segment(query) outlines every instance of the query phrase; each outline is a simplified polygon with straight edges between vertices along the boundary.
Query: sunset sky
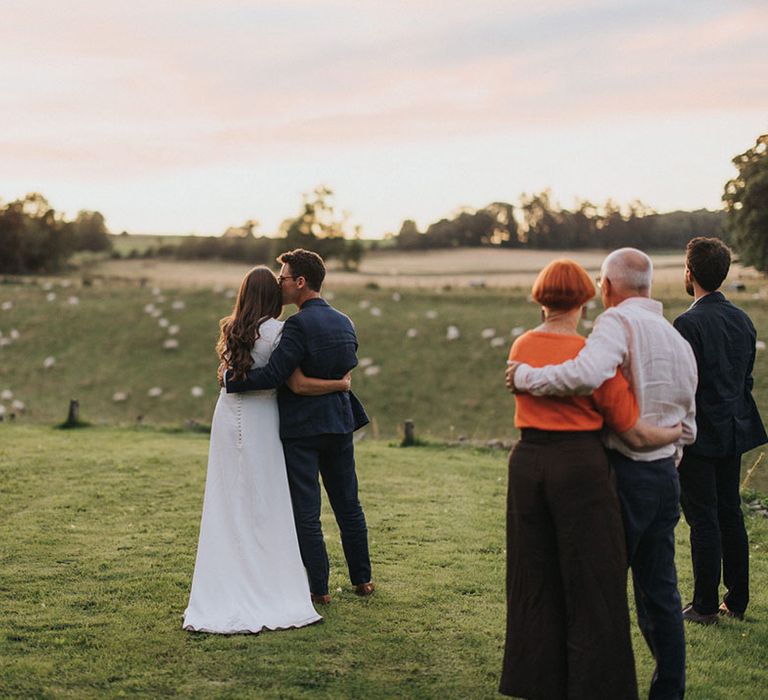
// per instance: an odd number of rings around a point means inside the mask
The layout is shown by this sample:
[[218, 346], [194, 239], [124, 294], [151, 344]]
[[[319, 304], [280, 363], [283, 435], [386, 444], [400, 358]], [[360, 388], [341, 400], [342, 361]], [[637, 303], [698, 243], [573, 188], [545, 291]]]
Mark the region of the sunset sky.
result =
[[525, 0], [360, 0], [356, 3], [327, 0], [134, 0], [129, 3], [110, 0], [4, 0], [0, 25], [0, 197], [5, 201], [40, 190], [55, 208], [73, 216], [79, 209], [98, 209], [113, 232], [216, 234], [251, 217], [260, 220], [262, 233], [273, 234], [281, 220], [297, 212], [303, 193], [322, 183], [336, 190], [337, 202], [370, 237], [397, 231], [403, 219], [412, 217], [423, 227], [463, 206], [479, 206], [549, 187], [565, 207], [577, 197], [625, 202], [638, 198], [658, 210], [718, 208], [724, 183], [735, 172], [729, 161], [768, 130], [768, 4], [764, 1], [660, 0]]

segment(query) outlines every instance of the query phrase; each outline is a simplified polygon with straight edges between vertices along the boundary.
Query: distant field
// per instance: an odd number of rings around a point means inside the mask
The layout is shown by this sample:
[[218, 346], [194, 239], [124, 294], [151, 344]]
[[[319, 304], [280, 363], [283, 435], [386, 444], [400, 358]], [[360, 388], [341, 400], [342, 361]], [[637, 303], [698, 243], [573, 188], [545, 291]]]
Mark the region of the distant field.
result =
[[[393, 289], [406, 288], [464, 287], [481, 285], [508, 288], [530, 286], [539, 270], [552, 260], [559, 257], [571, 257], [596, 275], [606, 251], [532, 251], [473, 249], [432, 251], [376, 251], [365, 255], [358, 273], [346, 273], [331, 266], [327, 283], [332, 286], [354, 286], [373, 284]], [[219, 262], [179, 262], [152, 260], [105, 261], [92, 271], [108, 279], [145, 280], [151, 284], [180, 287], [212, 287], [218, 284], [237, 286], [250, 265]], [[683, 254], [653, 254], [656, 284], [664, 292], [677, 293], [682, 283]], [[733, 265], [730, 280], [742, 279], [754, 284], [768, 284], [754, 269]]]
[[[27, 404], [21, 420], [48, 423], [63, 420], [70, 397], [80, 399], [83, 419], [98, 423], [170, 425], [210, 421], [216, 397], [214, 347], [219, 319], [230, 311], [234, 292], [248, 266], [219, 263], [173, 263], [137, 260], [108, 262], [88, 271], [97, 275], [94, 286], [83, 287], [79, 276], [63, 279], [10, 279], [0, 286], [0, 302], [13, 305], [0, 314], [0, 388], [12, 391], [13, 399], [0, 400], [8, 415], [15, 399]], [[329, 298], [356, 321], [362, 365], [355, 373], [353, 383], [375, 421], [366, 434], [396, 436], [404, 419], [414, 419], [419, 436], [431, 439], [510, 440], [517, 434], [512, 426], [513, 402], [503, 386], [504, 361], [515, 332], [537, 325], [540, 311], [526, 299], [536, 271], [559, 253], [472, 250], [435, 252], [424, 254], [380, 253], [366, 257], [363, 276], [330, 271], [326, 288]], [[729, 279], [743, 279], [748, 289], [730, 296], [753, 316], [761, 339], [768, 339], [768, 282], [753, 273], [736, 268]], [[665, 302], [669, 319], [677, 315], [690, 303], [679, 285], [681, 256], [656, 256], [657, 281], [656, 294]], [[757, 400], [764, 415], [768, 417], [768, 351], [760, 350], [755, 370]], [[571, 254], [595, 272], [604, 253], [596, 251]], [[447, 326], [457, 326], [459, 339], [446, 340]], [[471, 279], [485, 281], [486, 287], [461, 286]], [[768, 487], [768, 463], [757, 478]], [[163, 349], [165, 341], [177, 341], [178, 348]], [[515, 278], [519, 288], [501, 288]], [[388, 274], [387, 270], [400, 270], [409, 276]], [[601, 310], [597, 304], [590, 312], [591, 319]], [[46, 358], [53, 358], [54, 365], [45, 370]], [[149, 305], [156, 309], [153, 316], [144, 310]]]
[[131, 234], [129, 235], [115, 235], [111, 236], [114, 250], [124, 257], [133, 254], [140, 255], [145, 253], [148, 249], [157, 247], [163, 245], [178, 245], [188, 236], [180, 235], [143, 235]]
[[[132, 281], [104, 283], [82, 288], [76, 279], [66, 288], [48, 281], [0, 284], [0, 303], [12, 306], [0, 312], [0, 329], [5, 347], [0, 347], [0, 391], [9, 390], [14, 396], [0, 401], [9, 415], [13, 399], [25, 402], [24, 422], [51, 423], [65, 419], [69, 398], [79, 398], [83, 420], [105, 424], [182, 425], [189, 421], [209, 423], [216, 399], [214, 346], [220, 318], [231, 310], [237, 275], [230, 286], [202, 287], [205, 266], [183, 268], [200, 286], [170, 286], [175, 279], [155, 288]], [[504, 363], [514, 334], [538, 324], [539, 309], [527, 301], [528, 289], [510, 290], [495, 288], [427, 288], [371, 289], [338, 284], [332, 275], [327, 290], [332, 302], [354, 319], [359, 333], [361, 366], [354, 373], [353, 388], [361, 397], [375, 422], [365, 430], [367, 435], [396, 436], [404, 419], [414, 419], [419, 437], [436, 440], [511, 440], [517, 435], [512, 425], [513, 401], [503, 386]], [[731, 295], [753, 317], [761, 339], [768, 339], [768, 308], [764, 285], [749, 280], [746, 292]], [[759, 350], [755, 373], [757, 399], [764, 416], [768, 416], [768, 350]], [[685, 309], [689, 302], [676, 285], [674, 294], [662, 295], [670, 319]], [[768, 488], [768, 463], [761, 466], [757, 479]], [[447, 340], [447, 327], [456, 326], [460, 337]], [[178, 342], [178, 348], [163, 348], [167, 341]], [[592, 319], [600, 310], [597, 304], [589, 313]]]

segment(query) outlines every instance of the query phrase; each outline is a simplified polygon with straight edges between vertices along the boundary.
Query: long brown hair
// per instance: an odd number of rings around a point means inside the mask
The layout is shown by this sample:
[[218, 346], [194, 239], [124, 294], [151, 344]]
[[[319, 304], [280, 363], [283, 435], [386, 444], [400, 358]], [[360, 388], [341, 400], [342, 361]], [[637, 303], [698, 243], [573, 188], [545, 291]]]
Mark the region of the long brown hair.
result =
[[216, 348], [219, 358], [233, 370], [234, 379], [244, 379], [252, 364], [251, 350], [259, 336], [259, 330], [262, 323], [271, 318], [278, 318], [282, 311], [281, 291], [278, 282], [271, 270], [263, 266], [258, 266], [251, 269], [243, 279], [231, 314], [220, 320], [220, 333]]

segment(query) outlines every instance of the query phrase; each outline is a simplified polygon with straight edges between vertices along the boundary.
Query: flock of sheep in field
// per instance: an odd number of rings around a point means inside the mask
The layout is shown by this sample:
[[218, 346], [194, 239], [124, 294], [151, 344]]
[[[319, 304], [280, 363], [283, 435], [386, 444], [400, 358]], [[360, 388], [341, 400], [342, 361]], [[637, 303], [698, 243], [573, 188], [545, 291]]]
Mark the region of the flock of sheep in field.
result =
[[[183, 343], [181, 322], [187, 303], [176, 290], [172, 294], [160, 286], [163, 282], [155, 281], [156, 286], [151, 289], [152, 300], [144, 305], [143, 310], [150, 321], [157, 324], [164, 332], [159, 352], [177, 352]], [[56, 280], [39, 280], [29, 283], [41, 291], [41, 303], [54, 307], [58, 305], [73, 309], [79, 308], [80, 301], [74, 281], [65, 278]], [[0, 420], [12, 419], [27, 412], [27, 402], [11, 388], [0, 384]], [[506, 347], [526, 330], [522, 325], [501, 331], [492, 327], [483, 328], [479, 339], [494, 348]], [[15, 327], [8, 328], [3, 322], [3, 312], [14, 310], [15, 300], [0, 298], [0, 351], [24, 339], [23, 334]], [[365, 291], [361, 287], [357, 313], [366, 313], [377, 319], [387, 316], [387, 309], [365, 298]], [[359, 361], [359, 369], [365, 376], [374, 377], [382, 372], [381, 366], [371, 357], [362, 356]], [[226, 284], [215, 284], [210, 287], [214, 293], [232, 301], [236, 295], [232, 279], [225, 277]], [[465, 332], [448, 318], [444, 327], [443, 341], [448, 342], [459, 340]], [[131, 388], [113, 387], [111, 397], [114, 403], [127, 402], [131, 396]], [[421, 336], [425, 331], [413, 322], [405, 331], [404, 343]], [[411, 289], [407, 286], [401, 289], [389, 287], [392, 303], [398, 303]], [[51, 371], [58, 363], [56, 355], [49, 355], [42, 360], [42, 371]], [[146, 391], [148, 398], [157, 399], [164, 396], [164, 387], [153, 386]], [[204, 387], [196, 385], [189, 388], [189, 395], [195, 398], [205, 397]], [[658, 272], [680, 272], [665, 259]], [[439, 315], [435, 309], [424, 311], [425, 320], [436, 320]], [[753, 298], [766, 298], [768, 287], [761, 286], [758, 292], [751, 294]], [[449, 262], [457, 262], [455, 256], [435, 258], [443, 267]], [[586, 331], [592, 326], [592, 322], [584, 319], [581, 327]], [[330, 290], [324, 296], [333, 304], [334, 295]], [[425, 264], [425, 260], [409, 260], [410, 265]], [[598, 304], [594, 300], [589, 303], [590, 310], [597, 309]], [[757, 348], [762, 351], [766, 344], [758, 339]], [[529, 260], [516, 262], [531, 265], [539, 260]], [[586, 256], [584, 262], [595, 263], [593, 259]], [[407, 275], [411, 271], [407, 268], [401, 271]], [[384, 263], [383, 259], [375, 262], [380, 266]], [[455, 274], [455, 270], [449, 266], [449, 272]], [[476, 263], [489, 262], [484, 258]]]

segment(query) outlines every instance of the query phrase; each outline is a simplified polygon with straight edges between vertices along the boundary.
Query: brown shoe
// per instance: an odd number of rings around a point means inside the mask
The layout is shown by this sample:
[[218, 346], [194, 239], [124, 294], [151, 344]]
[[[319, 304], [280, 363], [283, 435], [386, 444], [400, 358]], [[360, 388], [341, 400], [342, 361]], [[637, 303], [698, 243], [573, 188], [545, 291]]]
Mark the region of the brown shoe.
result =
[[358, 584], [355, 587], [355, 593], [360, 596], [369, 596], [373, 594], [375, 590], [375, 585], [371, 580], [370, 582]]
[[311, 599], [314, 604], [321, 605], [327, 605], [331, 603], [331, 598], [329, 594], [317, 594], [311, 593]]
[[744, 613], [740, 613], [735, 611], [730, 610], [724, 601], [719, 607], [718, 611], [719, 615], [733, 618], [742, 621], [744, 620]]
[[718, 623], [718, 613], [708, 614], [703, 614], [696, 611], [692, 603], [683, 608], [683, 619], [693, 623], [704, 625], [710, 625]]

